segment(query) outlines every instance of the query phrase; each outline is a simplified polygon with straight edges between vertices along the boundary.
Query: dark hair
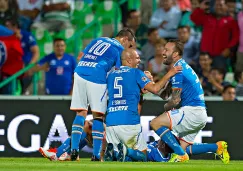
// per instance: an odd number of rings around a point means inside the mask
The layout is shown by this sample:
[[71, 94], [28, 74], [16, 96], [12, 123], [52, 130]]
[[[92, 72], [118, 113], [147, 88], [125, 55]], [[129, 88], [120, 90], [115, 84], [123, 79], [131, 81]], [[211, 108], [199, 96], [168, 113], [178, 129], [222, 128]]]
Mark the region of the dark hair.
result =
[[66, 41], [62, 38], [56, 38], [53, 40], [53, 44], [54, 44], [59, 41], [64, 41], [64, 42]]
[[208, 56], [211, 60], [212, 58], [208, 52], [205, 52], [201, 51], [199, 55], [200, 56]]
[[154, 32], [158, 30], [158, 28], [149, 28], [148, 31], [148, 36], [149, 36]]
[[7, 18], [5, 21], [5, 26], [7, 22], [11, 23], [11, 25], [16, 26], [18, 28], [20, 28], [20, 25], [17, 19], [15, 18]]
[[219, 73], [223, 75], [223, 79], [225, 76], [226, 72], [224, 68], [213, 67], [212, 69], [211, 67], [211, 72], [213, 70], [217, 70]]
[[234, 79], [238, 82], [242, 75], [242, 73], [243, 71], [236, 71], [234, 75]]
[[188, 31], [189, 33], [191, 30], [190, 26], [184, 25], [185, 26], [180, 26], [179, 25], [178, 30], [180, 29], [184, 29], [185, 27]]
[[225, 0], [225, 3], [236, 3], [236, 0]]
[[138, 10], [134, 9], [132, 9], [128, 11], [127, 18], [131, 18], [131, 14], [135, 12], [138, 12]]
[[180, 40], [176, 39], [170, 39], [170, 41], [169, 39], [167, 43], [173, 43], [175, 45], [174, 50], [176, 52], [178, 52], [179, 56], [182, 56], [183, 55], [184, 45]]
[[135, 35], [131, 29], [127, 28], [123, 28], [116, 36], [117, 37], [121, 37], [119, 38], [124, 37], [128, 37], [128, 40], [131, 41], [134, 39], [136, 43], [136, 39]]
[[234, 89], [236, 88], [232, 85], [231, 84], [224, 86], [224, 88], [222, 93], [224, 93], [230, 88], [234, 88]]

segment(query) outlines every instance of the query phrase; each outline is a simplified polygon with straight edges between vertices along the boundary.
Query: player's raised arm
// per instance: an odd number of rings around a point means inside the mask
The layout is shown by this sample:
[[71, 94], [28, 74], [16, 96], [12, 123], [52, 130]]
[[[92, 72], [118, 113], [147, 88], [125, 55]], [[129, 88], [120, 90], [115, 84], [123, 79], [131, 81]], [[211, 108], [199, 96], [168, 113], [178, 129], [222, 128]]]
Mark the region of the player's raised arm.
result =
[[182, 66], [175, 66], [177, 67], [172, 67], [172, 69], [170, 69], [168, 73], [161, 79], [157, 82], [156, 83], [152, 82], [148, 83], [144, 88], [150, 92], [155, 93], [153, 94], [158, 94], [163, 87], [165, 86], [168, 81], [169, 81], [170, 77], [174, 76], [176, 73], [180, 72], [182, 68], [180, 67]]

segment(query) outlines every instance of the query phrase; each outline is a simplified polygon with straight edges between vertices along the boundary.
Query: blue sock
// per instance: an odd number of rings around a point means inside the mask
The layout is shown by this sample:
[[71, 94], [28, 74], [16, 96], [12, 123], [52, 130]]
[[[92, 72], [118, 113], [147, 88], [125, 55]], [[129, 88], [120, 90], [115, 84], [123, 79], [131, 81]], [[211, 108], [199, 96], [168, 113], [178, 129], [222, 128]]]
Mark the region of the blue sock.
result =
[[86, 139], [84, 139], [80, 141], [79, 148], [81, 150], [83, 148], [88, 144]]
[[94, 119], [93, 122], [92, 130], [93, 144], [93, 155], [95, 155], [99, 160], [100, 156], [100, 153], [102, 145], [103, 136], [104, 136], [103, 134], [104, 130], [103, 121], [98, 119]]
[[185, 152], [177, 141], [173, 134], [171, 132], [167, 127], [163, 126], [161, 127], [157, 130], [155, 131], [157, 135], [161, 137], [161, 141], [162, 139], [170, 148], [174, 150], [174, 154], [175, 153], [179, 155], [184, 155], [185, 153]]
[[[62, 145], [57, 148], [57, 151], [56, 156], [59, 158], [63, 153], [68, 152], [66, 153], [70, 154], [71, 148], [71, 138], [67, 138]], [[88, 135], [84, 132], [83, 132], [80, 140], [79, 149], [82, 149], [87, 143], [86, 140], [85, 139], [87, 136]], [[80, 144], [82, 144], [82, 142], [85, 143], [82, 141], [85, 141], [86, 143], [85, 145], [80, 147]]]
[[118, 152], [119, 151], [114, 150], [114, 158], [113, 156], [114, 160], [117, 160]]
[[71, 144], [71, 138], [67, 138], [62, 145], [57, 148], [57, 151], [56, 156], [59, 158], [61, 155], [69, 150], [70, 150]]
[[193, 155], [207, 153], [211, 152], [212, 153], [216, 153], [218, 147], [217, 144], [213, 143], [207, 144], [209, 143], [195, 143], [195, 144], [188, 146], [186, 149], [187, 154], [189, 154]]
[[76, 116], [73, 122], [72, 128], [71, 141], [72, 139], [71, 144], [71, 149], [75, 149], [78, 150], [79, 148], [79, 143], [83, 132], [83, 128], [85, 120], [86, 119], [82, 116], [76, 115]]
[[127, 156], [131, 158], [132, 160], [137, 161], [144, 161], [142, 162], [147, 161], [146, 155], [142, 152], [138, 150], [134, 150], [130, 148], [128, 148], [127, 151]]

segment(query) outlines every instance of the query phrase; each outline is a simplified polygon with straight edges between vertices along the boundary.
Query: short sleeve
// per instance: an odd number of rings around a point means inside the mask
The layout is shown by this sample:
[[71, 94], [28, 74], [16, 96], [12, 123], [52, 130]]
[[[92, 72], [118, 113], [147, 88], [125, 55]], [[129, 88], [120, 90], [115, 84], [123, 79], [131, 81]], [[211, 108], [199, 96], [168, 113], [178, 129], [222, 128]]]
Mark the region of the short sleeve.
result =
[[33, 35], [31, 34], [28, 35], [28, 40], [27, 40], [30, 48], [31, 47], [32, 47], [37, 45], [36, 41]]
[[141, 70], [137, 69], [134, 71], [136, 71], [135, 74], [137, 83], [142, 90], [149, 82], [151, 82], [151, 80], [149, 80], [145, 74]]
[[48, 62], [49, 63], [51, 59], [51, 55], [48, 55], [44, 57], [37, 63], [40, 65], [42, 65]]

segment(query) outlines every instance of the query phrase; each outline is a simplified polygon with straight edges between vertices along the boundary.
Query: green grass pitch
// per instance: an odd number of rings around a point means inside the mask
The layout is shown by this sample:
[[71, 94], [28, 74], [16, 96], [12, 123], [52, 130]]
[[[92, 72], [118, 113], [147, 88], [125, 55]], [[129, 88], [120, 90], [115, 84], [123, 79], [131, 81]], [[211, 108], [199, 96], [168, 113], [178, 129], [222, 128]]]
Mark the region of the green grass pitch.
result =
[[216, 160], [191, 160], [187, 163], [151, 163], [153, 162], [141, 163], [137, 162], [131, 163], [107, 162], [99, 163], [101, 162], [91, 162], [90, 159], [82, 159], [77, 162], [50, 162], [49, 160], [42, 158], [0, 158], [0, 171], [94, 171], [152, 171], [159, 171], [172, 170], [179, 171], [183, 170], [188, 171], [205, 171], [225, 171], [223, 170], [230, 171], [243, 170], [243, 161], [232, 161], [226, 165], [221, 162], [222, 161]]

